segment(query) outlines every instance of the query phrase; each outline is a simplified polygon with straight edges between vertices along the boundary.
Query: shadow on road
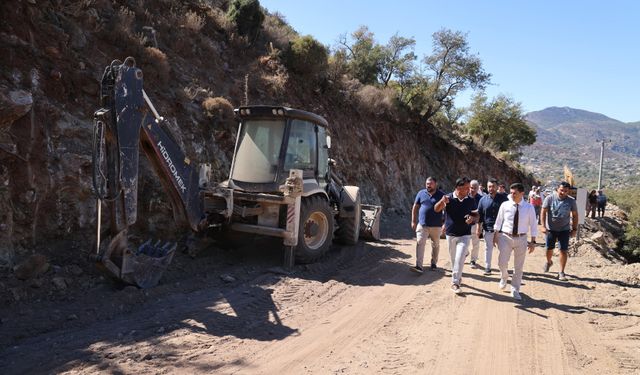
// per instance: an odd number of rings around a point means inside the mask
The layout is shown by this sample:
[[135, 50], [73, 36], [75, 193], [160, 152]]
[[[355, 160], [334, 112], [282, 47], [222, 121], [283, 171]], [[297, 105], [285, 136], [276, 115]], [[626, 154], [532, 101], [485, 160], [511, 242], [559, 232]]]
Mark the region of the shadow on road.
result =
[[[542, 310], [556, 310], [572, 314], [581, 314], [586, 312], [590, 312], [598, 314], [604, 314], [614, 316], [619, 316], [640, 317], [640, 315], [631, 313], [622, 313], [617, 311], [594, 308], [583, 306], [566, 304], [553, 302], [543, 299], [537, 299], [525, 293], [521, 292], [523, 299], [522, 301], [516, 301], [511, 297], [509, 293], [503, 292], [494, 292], [487, 290], [474, 287], [463, 283], [463, 289], [470, 290], [474, 292], [464, 292], [470, 296], [472, 295], [490, 299], [499, 302], [506, 302], [515, 304], [515, 307], [524, 311], [546, 319], [548, 316], [533, 310], [535, 309]], [[481, 279], [486, 278], [484, 276], [470, 275], [472, 279]], [[560, 282], [566, 286], [567, 282]]]

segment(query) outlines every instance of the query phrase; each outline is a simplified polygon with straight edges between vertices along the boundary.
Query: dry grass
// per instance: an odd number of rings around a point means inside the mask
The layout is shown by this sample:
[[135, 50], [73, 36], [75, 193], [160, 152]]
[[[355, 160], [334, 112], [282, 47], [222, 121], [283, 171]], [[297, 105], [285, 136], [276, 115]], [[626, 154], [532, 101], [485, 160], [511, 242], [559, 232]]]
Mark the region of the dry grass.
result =
[[211, 90], [206, 89], [202, 87], [196, 82], [192, 82], [182, 89], [184, 93], [189, 100], [192, 101], [196, 100], [197, 101], [202, 100], [207, 97], [211, 96], [212, 94]]
[[355, 92], [355, 98], [356, 98], [360, 108], [372, 114], [379, 115], [385, 113], [391, 114], [395, 112], [395, 105], [396, 91], [390, 88], [379, 88], [369, 85], [364, 85]]
[[280, 97], [284, 95], [288, 78], [289, 80], [288, 74], [285, 73], [273, 75], [263, 75], [262, 79], [267, 87], [271, 92], [272, 95], [276, 97]]
[[226, 31], [227, 34], [231, 33], [235, 27], [231, 21], [230, 21], [226, 15], [226, 13], [219, 8], [215, 7], [216, 8], [210, 8], [207, 12], [207, 16], [220, 28]]
[[80, 1], [75, 1], [61, 2], [62, 5], [60, 11], [65, 14], [70, 15], [74, 17], [78, 17], [83, 11], [88, 9], [94, 6], [95, 0], [78, 0]]
[[202, 106], [205, 112], [206, 116], [220, 122], [230, 122], [233, 118], [233, 107], [230, 102], [226, 99], [222, 97], [208, 97], [203, 101]]
[[135, 20], [135, 13], [131, 10], [125, 6], [121, 6], [118, 11], [117, 18], [118, 18], [117, 27], [119, 31], [130, 36], [133, 36], [132, 29], [133, 24]]
[[289, 47], [289, 42], [293, 40], [297, 35], [294, 29], [288, 25], [285, 18], [282, 14], [276, 12], [272, 14], [266, 14], [262, 25], [264, 34], [268, 35], [271, 42], [277, 49], [284, 50]]
[[186, 29], [196, 33], [201, 31], [205, 24], [205, 18], [192, 11], [190, 11], [183, 15], [182, 24]]
[[171, 68], [166, 54], [157, 48], [153, 47], [148, 47], [144, 49], [142, 64], [145, 68], [145, 77], [152, 83], [158, 83], [165, 86], [169, 81]]

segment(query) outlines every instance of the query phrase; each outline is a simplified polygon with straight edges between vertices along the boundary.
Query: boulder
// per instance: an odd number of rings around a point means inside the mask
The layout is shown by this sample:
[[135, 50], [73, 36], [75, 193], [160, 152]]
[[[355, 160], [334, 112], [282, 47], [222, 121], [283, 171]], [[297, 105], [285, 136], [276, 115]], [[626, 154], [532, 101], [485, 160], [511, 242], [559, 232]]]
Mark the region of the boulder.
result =
[[590, 238], [590, 239], [601, 247], [603, 248], [607, 248], [607, 245], [604, 233], [601, 231], [597, 231], [597, 232], [593, 234]]

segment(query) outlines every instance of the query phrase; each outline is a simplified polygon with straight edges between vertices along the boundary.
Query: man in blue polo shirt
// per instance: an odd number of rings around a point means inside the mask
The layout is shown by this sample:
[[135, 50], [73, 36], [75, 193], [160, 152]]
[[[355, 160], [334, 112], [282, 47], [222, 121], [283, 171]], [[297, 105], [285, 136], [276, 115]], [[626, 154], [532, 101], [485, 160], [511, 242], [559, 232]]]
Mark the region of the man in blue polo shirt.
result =
[[470, 181], [466, 176], [456, 179], [454, 192], [446, 195], [436, 204], [434, 210], [437, 212], [445, 211], [445, 231], [448, 245], [452, 268], [452, 281], [451, 290], [458, 295], [461, 291], [460, 286], [464, 262], [471, 237], [471, 225], [477, 222], [477, 205], [475, 199], [469, 196]]
[[412, 228], [416, 233], [417, 242], [416, 247], [416, 266], [410, 268], [412, 272], [423, 273], [423, 264], [426, 241], [429, 237], [431, 244], [431, 269], [435, 270], [438, 259], [439, 251], [439, 245], [443, 214], [434, 210], [434, 206], [445, 194], [437, 188], [437, 183], [436, 179], [432, 177], [428, 177], [425, 184], [426, 188], [419, 191], [416, 196], [412, 210], [412, 219], [411, 224]]
[[506, 193], [497, 193], [498, 182], [494, 177], [487, 182], [487, 193], [480, 200], [478, 205], [479, 221], [476, 229], [476, 233], [480, 238], [484, 230], [485, 248], [485, 270], [484, 275], [491, 275], [491, 267], [493, 246], [494, 234], [495, 236], [494, 224], [501, 204], [509, 199]]

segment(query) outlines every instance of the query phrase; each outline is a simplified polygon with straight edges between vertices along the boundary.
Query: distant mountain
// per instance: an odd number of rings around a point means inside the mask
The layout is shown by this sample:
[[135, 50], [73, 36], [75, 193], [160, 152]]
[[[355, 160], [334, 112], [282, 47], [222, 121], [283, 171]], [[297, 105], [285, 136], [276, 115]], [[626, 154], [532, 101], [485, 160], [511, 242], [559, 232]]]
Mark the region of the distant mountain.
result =
[[531, 112], [526, 115], [526, 119], [545, 129], [552, 129], [560, 125], [567, 123], [590, 123], [588, 124], [612, 123], [625, 124], [621, 122], [610, 118], [601, 114], [578, 109], [574, 109], [569, 107], [550, 107], [543, 110]]
[[595, 187], [598, 178], [601, 141], [605, 140], [605, 154], [603, 172], [603, 187], [616, 187], [640, 184], [640, 122], [626, 123], [610, 118], [602, 114], [566, 107], [551, 107], [543, 110], [527, 113], [526, 119], [537, 131], [537, 140], [535, 144], [524, 149], [521, 163], [534, 172], [542, 180], [557, 180], [563, 178], [563, 168], [565, 164], [570, 167], [580, 186]]

